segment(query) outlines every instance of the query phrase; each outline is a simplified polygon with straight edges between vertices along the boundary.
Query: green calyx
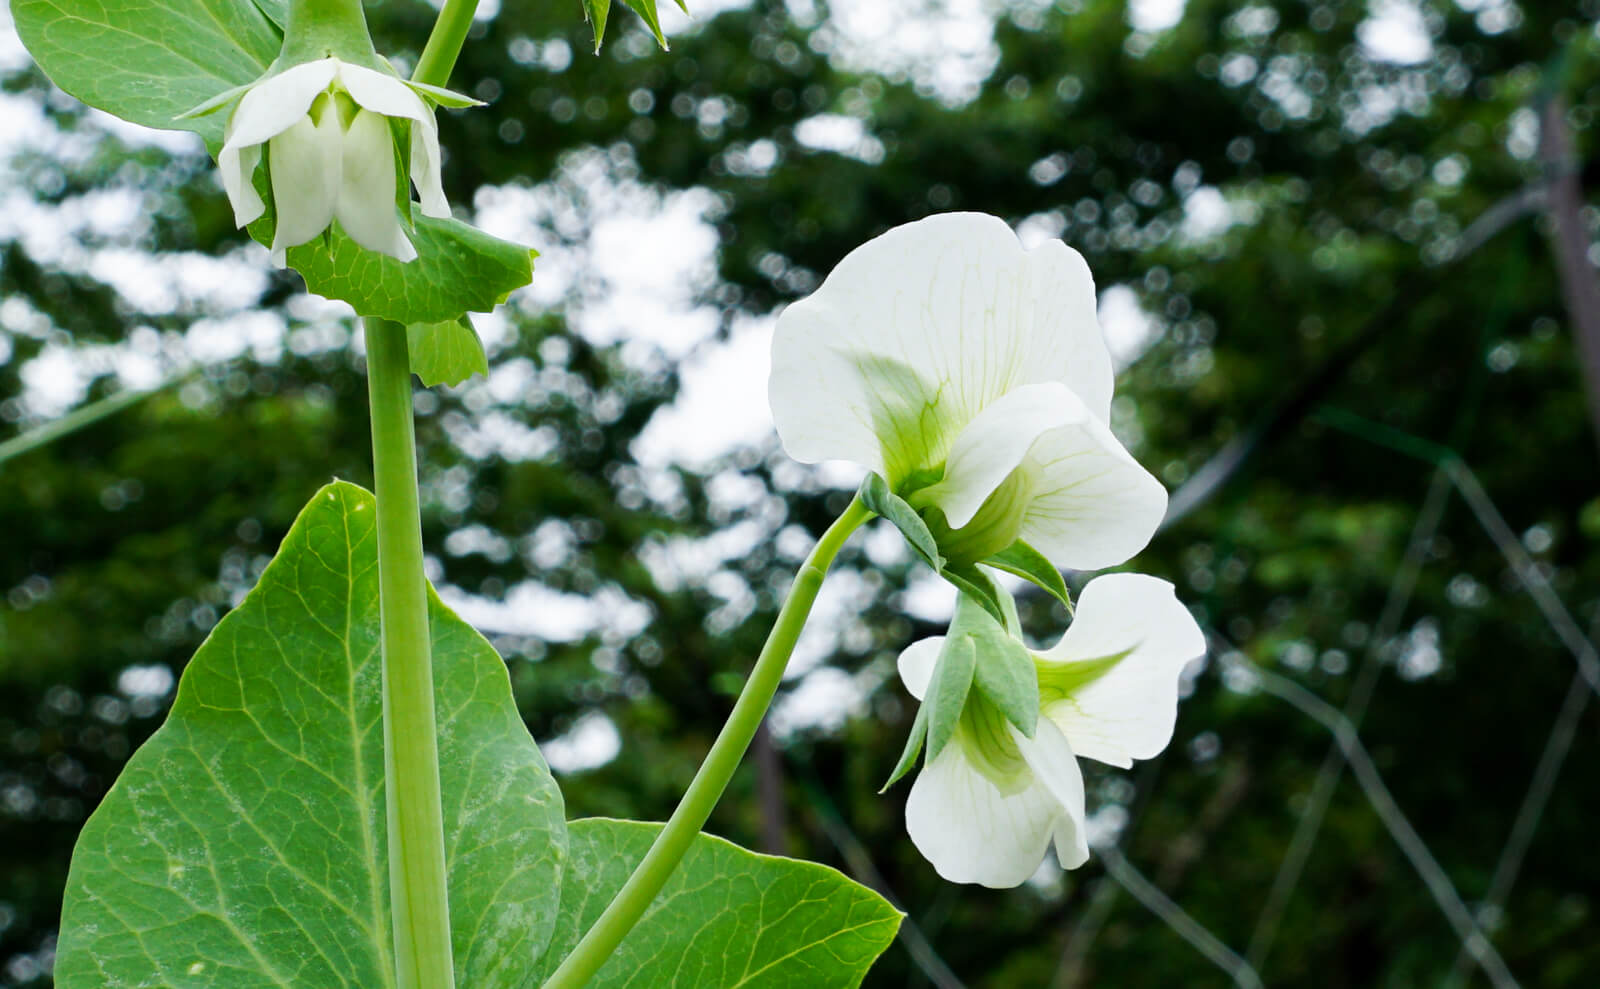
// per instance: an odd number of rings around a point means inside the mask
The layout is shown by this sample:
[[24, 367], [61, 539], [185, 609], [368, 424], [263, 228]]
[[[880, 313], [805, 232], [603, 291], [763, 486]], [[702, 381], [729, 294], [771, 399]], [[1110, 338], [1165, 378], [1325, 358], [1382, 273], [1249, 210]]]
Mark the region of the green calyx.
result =
[[1026, 789], [1032, 783], [1032, 775], [1011, 732], [1006, 716], [999, 707], [975, 692], [969, 696], [961, 714], [954, 741], [960, 745], [970, 764], [1008, 796]]
[[329, 57], [392, 74], [387, 62], [378, 56], [372, 41], [360, 0], [290, 0], [282, 50], [269, 72], [274, 74], [292, 66]]

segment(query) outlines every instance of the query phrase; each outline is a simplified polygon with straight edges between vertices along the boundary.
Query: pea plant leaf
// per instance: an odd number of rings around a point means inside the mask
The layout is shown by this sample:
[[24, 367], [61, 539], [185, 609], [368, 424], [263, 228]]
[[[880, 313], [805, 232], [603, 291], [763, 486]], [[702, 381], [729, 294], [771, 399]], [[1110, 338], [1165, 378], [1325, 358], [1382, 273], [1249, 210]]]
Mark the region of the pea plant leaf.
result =
[[487, 375], [488, 369], [486, 354], [481, 341], [468, 319], [463, 318], [432, 323], [415, 323], [407, 326], [408, 346], [412, 371], [427, 388], [442, 384], [453, 386], [460, 384], [475, 374]]
[[[592, 989], [673, 987], [680, 989], [849, 989], [859, 985], [871, 964], [893, 939], [903, 916], [875, 892], [822, 865], [752, 853], [722, 839], [702, 834], [697, 838], [660, 895], [588, 986]], [[557, 929], [534, 985], [547, 978], [598, 916], [645, 854], [661, 825], [605, 819], [583, 819], [569, 823], [569, 856]]]
[[213, 147], [220, 144], [226, 113], [179, 120], [178, 116], [225, 90], [257, 80], [278, 55], [282, 40], [279, 26], [263, 10], [278, 11], [281, 3], [239, 0], [12, 0], [13, 19], [25, 46], [47, 76], [64, 91], [91, 105], [129, 121], [154, 128], [191, 130], [202, 135]]
[[[488, 312], [532, 278], [534, 250], [492, 236], [459, 221], [417, 215], [411, 239], [419, 257], [407, 263], [357, 245], [335, 225], [327, 238], [318, 238], [287, 251], [288, 263], [301, 274], [310, 292], [349, 303], [360, 316], [378, 317], [406, 324], [451, 321], [470, 311]], [[261, 244], [270, 245], [272, 237], [271, 217], [250, 225], [251, 235]]]
[[[184, 672], [168, 720], [134, 756], [81, 833], [70, 867], [55, 974], [60, 989], [118, 989], [159, 985], [192, 989], [301, 989], [394, 986], [388, 888], [374, 498], [359, 487], [337, 481], [319, 492], [302, 513], [254, 590], [213, 631]], [[555, 930], [566, 839], [562, 798], [514, 705], [505, 664], [483, 638], [432, 596], [430, 605], [453, 942], [458, 984], [479, 989], [518, 989], [529, 984], [533, 964]]]

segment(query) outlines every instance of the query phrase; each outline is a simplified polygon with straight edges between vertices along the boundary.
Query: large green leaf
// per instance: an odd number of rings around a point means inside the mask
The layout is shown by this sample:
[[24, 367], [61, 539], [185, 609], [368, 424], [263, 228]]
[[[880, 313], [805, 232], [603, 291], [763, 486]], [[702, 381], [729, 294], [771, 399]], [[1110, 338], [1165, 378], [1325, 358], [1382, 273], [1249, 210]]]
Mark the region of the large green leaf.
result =
[[[359, 487], [336, 482], [320, 491], [302, 513], [255, 589], [218, 625], [183, 674], [174, 708], [162, 728], [137, 752], [78, 838], [68, 882], [56, 974], [61, 989], [115, 989], [119, 987], [374, 989], [393, 985], [386, 844], [374, 499]], [[486, 641], [433, 597], [430, 609], [457, 984], [482, 989], [525, 987], [556, 922], [565, 839], [562, 798], [515, 708], [505, 665]]]
[[258, 78], [278, 55], [282, 34], [261, 7], [275, 10], [279, 4], [258, 4], [249, 0], [12, 0], [12, 12], [19, 35], [38, 65], [62, 89], [86, 103], [133, 122], [155, 128], [194, 130], [214, 145], [220, 142], [226, 113], [178, 121], [178, 116], [217, 94]]
[[[699, 835], [660, 895], [590, 984], [591, 989], [848, 989], [859, 985], [869, 967], [895, 937], [902, 915], [876, 893], [819, 864], [752, 853], [717, 837]], [[545, 979], [599, 915], [645, 853], [661, 827], [657, 824], [586, 818], [569, 824], [570, 849], [559, 923], [538, 978]]]
[[[310, 292], [350, 303], [359, 315], [379, 317], [406, 324], [450, 321], [469, 311], [489, 312], [511, 292], [531, 281], [534, 250], [502, 240], [456, 220], [426, 217], [417, 212], [411, 239], [420, 257], [406, 263], [359, 246], [335, 227], [328, 238], [318, 238], [288, 251], [288, 262], [302, 275]], [[251, 226], [251, 235], [264, 244], [271, 244], [271, 225], [265, 220]]]

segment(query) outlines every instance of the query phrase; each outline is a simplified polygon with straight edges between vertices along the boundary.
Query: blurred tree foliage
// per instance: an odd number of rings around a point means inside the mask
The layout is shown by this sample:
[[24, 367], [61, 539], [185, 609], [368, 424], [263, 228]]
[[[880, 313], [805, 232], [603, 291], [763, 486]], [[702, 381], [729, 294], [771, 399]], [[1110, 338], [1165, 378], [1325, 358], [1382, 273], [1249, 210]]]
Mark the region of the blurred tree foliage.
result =
[[[1090, 807], [1136, 867], [1224, 943], [1244, 954], [1330, 741], [1326, 729], [1222, 668], [1228, 647], [1342, 706], [1371, 654], [1384, 664], [1360, 731], [1388, 785], [1469, 906], [1483, 899], [1575, 665], [1465, 504], [1450, 494], [1409, 605], [1389, 629], [1377, 628], [1433, 471], [1392, 442], [1446, 444], [1471, 465], [1542, 571], [1585, 627], [1600, 616], [1600, 469], [1542, 207], [1538, 113], [1559, 94], [1582, 162], [1592, 158], [1600, 88], [1596, 4], [1489, 0], [1392, 5], [1431, 45], [1417, 61], [1375, 39], [1360, 0], [1190, 1], [1173, 28], [1140, 32], [1116, 0], [995, 0], [995, 31], [970, 88], [947, 84], [937, 60], [859, 50], [822, 0], [758, 0], [701, 18], [658, 54], [638, 22], [618, 18], [604, 53], [590, 57], [578, 5], [505, 0], [473, 32], [452, 83], [490, 105], [442, 117], [450, 198], [489, 221], [509, 190], [557, 204], [537, 246], [588, 246], [592, 206], [625, 185], [647, 205], [676, 190], [703, 189], [719, 243], [700, 295], [724, 327], [807, 292], [849, 248], [891, 225], [949, 207], [988, 211], [1083, 250], [1101, 285], [1135, 292], [1151, 330], [1148, 348], [1121, 377], [1115, 425], [1141, 460], [1187, 498], [1222, 450], [1245, 448], [1236, 471], [1157, 539], [1136, 565], [1172, 579], [1220, 640], [1186, 700], [1169, 753], [1131, 773], [1089, 771]], [[26, 124], [11, 146], [0, 247], [0, 395], [23, 396], [33, 367], [76, 359], [91, 400], [118, 390], [112, 347], [181, 379], [128, 410], [0, 466], [0, 986], [45, 986], [61, 887], [77, 828], [171, 698], [166, 679], [253, 581], [304, 500], [330, 476], [369, 480], [361, 358], [349, 327], [244, 248], [203, 153], [134, 138], [65, 98], [22, 59], [8, 60], [5, 113]], [[547, 741], [603, 713], [623, 739], [615, 760], [562, 778], [570, 813], [665, 817], [720, 722], [800, 554], [849, 495], [786, 460], [774, 439], [693, 469], [638, 462], [635, 438], [679, 390], [675, 361], [647, 342], [575, 333], [572, 305], [509, 305], [487, 382], [418, 397], [426, 533], [442, 581], [514, 614], [527, 586], [595, 599], [612, 619], [565, 642], [492, 626], [534, 737]], [[913, 713], [891, 672], [898, 648], [939, 628], [901, 608], [913, 566], [861, 539], [843, 561], [844, 615], [818, 634], [827, 657], [796, 689], [850, 680], [863, 694], [823, 723], [781, 733], [765, 779], [782, 783], [780, 818], [747, 767], [710, 825], [719, 834], [857, 870], [863, 853], [947, 966], [973, 987], [1226, 985], [1226, 977], [1127, 894], [1111, 892], [1101, 862], [1006, 893], [943, 885], [904, 838], [901, 788], [878, 796]], [[1267, 985], [1434, 985], [1458, 953], [1458, 939], [1348, 773], [1271, 942], [1252, 953]], [[1591, 839], [1600, 726], [1591, 703], [1503, 910], [1483, 920], [1512, 971], [1528, 986], [1591, 986], [1600, 974], [1600, 853]], [[128, 290], [98, 263], [116, 251], [259, 282], [264, 317], [217, 316], [215, 299]], [[414, 60], [433, 12], [414, 0], [369, 3], [380, 49]], [[897, 946], [868, 979], [872, 987], [928, 984], [911, 954]], [[901, 0], [890, 41], [948, 10], [934, 0]], [[1031, 633], [1050, 641], [1066, 620], [1047, 600], [1024, 600]], [[109, 201], [139, 217], [130, 238], [86, 220]], [[9, 436], [45, 417], [12, 396], [0, 404]], [[249, 336], [217, 361], [198, 343], [220, 332]], [[851, 140], [820, 147], [818, 121]]]

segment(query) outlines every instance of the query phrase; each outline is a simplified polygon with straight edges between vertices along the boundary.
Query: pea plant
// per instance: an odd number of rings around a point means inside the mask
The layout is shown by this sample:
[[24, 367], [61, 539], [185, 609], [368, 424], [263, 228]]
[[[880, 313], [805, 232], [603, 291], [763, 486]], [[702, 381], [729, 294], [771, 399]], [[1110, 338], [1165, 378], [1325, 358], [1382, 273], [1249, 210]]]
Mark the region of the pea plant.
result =
[[[910, 644], [899, 658], [900, 679], [921, 705], [891, 783], [914, 772], [905, 818], [910, 841], [946, 880], [1009, 888], [1034, 875], [1050, 850], [1065, 869], [1089, 858], [1080, 756], [1123, 767], [1161, 752], [1172, 736], [1180, 669], [1205, 649], [1200, 631], [1167, 582], [1130, 572], [1095, 576], [1073, 601], [1062, 573], [1120, 566], [1148, 542], [1165, 512], [1166, 493], [1109, 431], [1113, 368], [1096, 319], [1093, 279], [1079, 254], [1057, 241], [1027, 251], [1004, 221], [977, 213], [940, 214], [890, 230], [845, 256], [816, 292], [784, 310], [775, 328], [770, 404], [784, 448], [799, 461], [850, 460], [868, 472], [859, 492], [806, 557], [729, 717], [669, 822], [565, 819], [562, 795], [516, 711], [503, 659], [432, 592], [424, 573], [412, 405], [414, 385], [458, 384], [488, 365], [466, 313], [488, 311], [534, 277], [534, 252], [455, 221], [442, 188], [438, 109], [467, 110], [476, 102], [445, 87], [473, 16], [474, 0], [446, 0], [410, 79], [374, 49], [359, 0], [12, 0], [17, 27], [37, 63], [66, 93], [137, 124], [196, 132], [213, 155], [236, 223], [317, 294], [347, 303], [364, 322], [375, 491], [338, 481], [313, 494], [252, 592], [217, 626], [184, 671], [170, 716], [131, 761], [82, 831], [72, 860], [54, 977], [62, 988], [143, 987], [470, 989], [601, 986], [856, 986], [897, 933], [901, 914], [876, 893], [821, 865], [754, 854], [700, 832], [767, 711], [833, 559], [858, 527], [879, 516], [898, 528], [917, 557], [960, 592], [948, 634]], [[1019, 578], [1056, 597], [1075, 617], [1053, 648], [1024, 641], [1011, 591]], [[582, 0], [599, 47], [610, 0]], [[663, 44], [655, 0], [626, 0]]]

